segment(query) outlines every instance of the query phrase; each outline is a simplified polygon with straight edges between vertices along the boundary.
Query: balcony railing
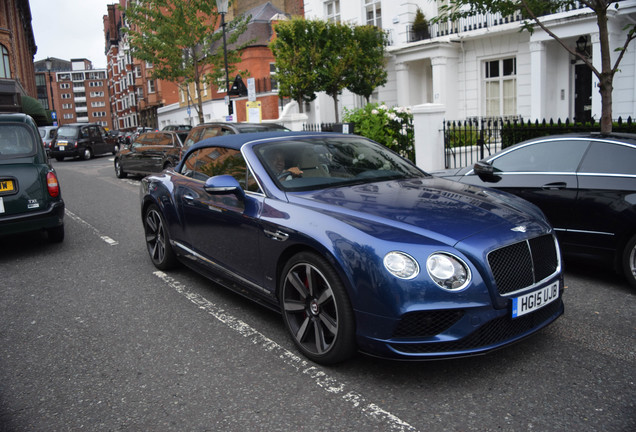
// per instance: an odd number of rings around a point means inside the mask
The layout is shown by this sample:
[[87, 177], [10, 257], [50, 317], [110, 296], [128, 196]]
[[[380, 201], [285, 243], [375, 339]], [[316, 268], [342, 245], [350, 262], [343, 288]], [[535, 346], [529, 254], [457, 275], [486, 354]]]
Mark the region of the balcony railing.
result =
[[[407, 27], [407, 42], [414, 42], [424, 40], [482, 29], [491, 28], [509, 23], [518, 22], [528, 18], [520, 10], [513, 15], [503, 16], [500, 14], [485, 14], [475, 15], [459, 19], [455, 21], [438, 22], [429, 24], [428, 31], [424, 32], [414, 32], [411, 25]], [[567, 12], [587, 8], [584, 4], [577, 1], [573, 7], [563, 7], [555, 13]]]

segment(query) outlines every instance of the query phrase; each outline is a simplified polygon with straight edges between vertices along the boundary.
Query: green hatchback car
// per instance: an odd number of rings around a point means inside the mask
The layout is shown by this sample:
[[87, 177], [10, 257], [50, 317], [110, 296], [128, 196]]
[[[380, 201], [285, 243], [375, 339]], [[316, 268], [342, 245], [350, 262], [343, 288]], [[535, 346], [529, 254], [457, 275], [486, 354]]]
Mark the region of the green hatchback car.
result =
[[65, 208], [58, 179], [55, 171], [49, 162], [34, 120], [29, 115], [18, 113], [0, 113], [0, 236], [40, 230], [45, 230], [51, 242], [61, 242], [64, 238], [64, 214]]

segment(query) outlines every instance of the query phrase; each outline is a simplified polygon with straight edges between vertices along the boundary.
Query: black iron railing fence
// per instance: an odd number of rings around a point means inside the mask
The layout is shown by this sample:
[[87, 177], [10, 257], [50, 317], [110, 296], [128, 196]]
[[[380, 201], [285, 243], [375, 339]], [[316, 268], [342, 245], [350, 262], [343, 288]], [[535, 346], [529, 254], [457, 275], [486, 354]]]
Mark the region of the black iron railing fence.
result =
[[[563, 121], [559, 120], [525, 121], [521, 118], [515, 117], [513, 118], [471, 118], [464, 121], [445, 121], [443, 128], [444, 136], [445, 168], [458, 168], [468, 166], [506, 147], [526, 140], [543, 136], [569, 133], [600, 132], [600, 123], [575, 123], [568, 120]], [[613, 132], [620, 133], [636, 133], [636, 124], [630, 116], [626, 121], [620, 118], [613, 124]]]

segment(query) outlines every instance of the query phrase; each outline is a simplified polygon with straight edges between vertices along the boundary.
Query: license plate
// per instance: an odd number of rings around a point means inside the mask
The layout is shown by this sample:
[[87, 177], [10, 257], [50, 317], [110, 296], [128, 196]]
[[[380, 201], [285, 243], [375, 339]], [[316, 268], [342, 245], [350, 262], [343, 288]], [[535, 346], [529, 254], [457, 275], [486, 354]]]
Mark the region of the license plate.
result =
[[553, 284], [542, 288], [525, 295], [519, 297], [513, 298], [512, 317], [515, 318], [535, 311], [558, 299], [559, 293], [559, 282]]
[[0, 183], [0, 192], [12, 192], [16, 189], [15, 188], [13, 180], [1, 180]]

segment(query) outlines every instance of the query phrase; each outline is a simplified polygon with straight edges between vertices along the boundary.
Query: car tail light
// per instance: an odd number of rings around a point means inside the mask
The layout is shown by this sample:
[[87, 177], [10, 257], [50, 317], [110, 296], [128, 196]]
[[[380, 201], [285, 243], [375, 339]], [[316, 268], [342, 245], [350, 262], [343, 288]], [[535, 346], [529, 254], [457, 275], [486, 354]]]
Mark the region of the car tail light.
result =
[[74, 143], [74, 147], [77, 147], [78, 145], [78, 141], [75, 141]]
[[59, 196], [60, 190], [58, 180], [56, 175], [52, 172], [48, 172], [46, 177], [47, 183], [48, 193], [49, 191], [50, 196], [55, 197]]

